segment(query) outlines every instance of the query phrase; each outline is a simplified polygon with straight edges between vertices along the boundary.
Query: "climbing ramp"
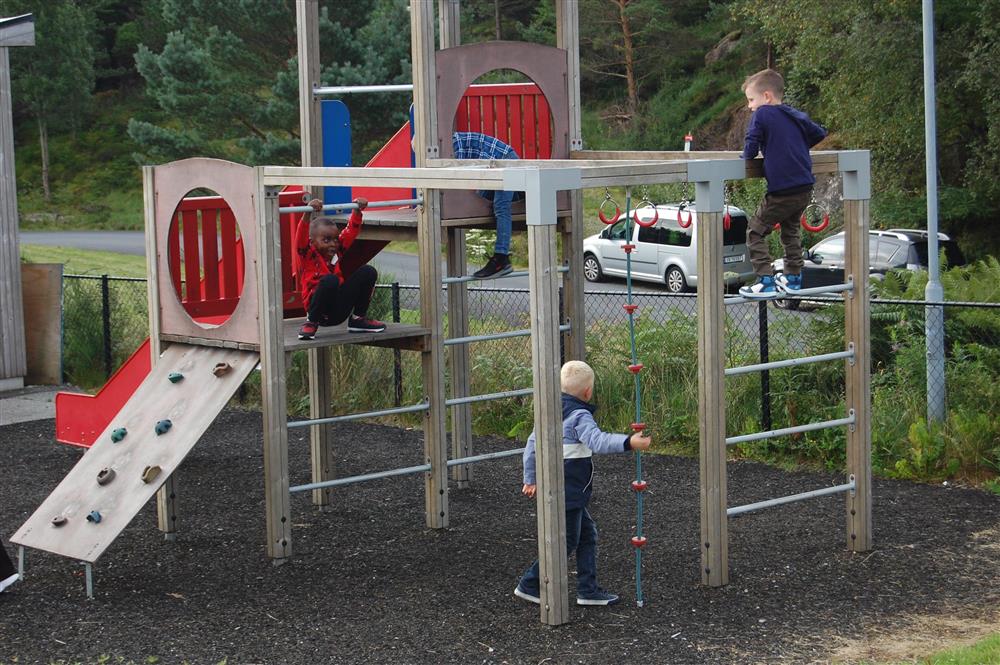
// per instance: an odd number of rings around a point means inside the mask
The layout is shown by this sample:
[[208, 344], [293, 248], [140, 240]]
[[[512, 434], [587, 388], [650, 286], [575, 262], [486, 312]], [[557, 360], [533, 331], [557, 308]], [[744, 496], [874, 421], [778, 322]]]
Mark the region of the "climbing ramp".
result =
[[96, 442], [36, 511], [10, 539], [18, 545], [50, 552], [89, 563], [94, 563], [131, 521], [191, 450], [259, 361], [259, 353], [232, 349], [175, 344], [168, 346], [148, 375], [118, 414], [97, 438]]

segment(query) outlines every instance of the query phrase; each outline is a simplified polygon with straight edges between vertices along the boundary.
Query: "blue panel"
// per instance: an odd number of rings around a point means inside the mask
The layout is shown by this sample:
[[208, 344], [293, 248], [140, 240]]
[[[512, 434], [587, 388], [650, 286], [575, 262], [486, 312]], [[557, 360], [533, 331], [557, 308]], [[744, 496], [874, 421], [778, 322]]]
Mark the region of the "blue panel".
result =
[[[322, 151], [323, 165], [331, 167], [347, 167], [352, 166], [350, 113], [345, 104], [338, 100], [322, 100], [321, 105], [322, 139]], [[324, 187], [323, 197], [325, 204], [349, 202], [351, 198], [351, 187]]]

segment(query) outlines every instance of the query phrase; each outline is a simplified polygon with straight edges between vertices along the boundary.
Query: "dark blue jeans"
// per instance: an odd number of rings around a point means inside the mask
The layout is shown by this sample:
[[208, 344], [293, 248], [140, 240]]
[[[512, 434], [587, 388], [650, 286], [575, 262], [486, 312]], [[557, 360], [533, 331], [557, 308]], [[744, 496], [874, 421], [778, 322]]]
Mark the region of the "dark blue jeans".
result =
[[[596, 524], [585, 507], [566, 510], [566, 524], [567, 556], [576, 553], [577, 583], [577, 595], [588, 595], [594, 593], [598, 588], [596, 574], [596, 562], [598, 533]], [[519, 586], [525, 591], [537, 595], [539, 591], [539, 563], [537, 558], [520, 579]]]

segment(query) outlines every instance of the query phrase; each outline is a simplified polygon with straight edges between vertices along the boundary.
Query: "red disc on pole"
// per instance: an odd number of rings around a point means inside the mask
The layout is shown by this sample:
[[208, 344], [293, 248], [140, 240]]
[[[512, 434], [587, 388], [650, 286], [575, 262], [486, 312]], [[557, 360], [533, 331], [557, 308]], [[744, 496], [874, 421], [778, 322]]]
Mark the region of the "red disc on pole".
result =
[[630, 315], [634, 313], [638, 307], [638, 305], [629, 303], [623, 305], [623, 309]]
[[629, 365], [628, 368], [633, 374], [637, 374], [643, 369], [643, 365], [640, 363], [632, 365]]
[[647, 544], [647, 537], [635, 536], [631, 538], [631, 542], [633, 546], [640, 549]]
[[629, 244], [626, 243], [621, 246], [623, 250], [627, 254], [632, 252], [635, 248], [635, 245]]
[[644, 430], [646, 427], [645, 423], [632, 423], [630, 427], [631, 427], [631, 429], [638, 432]]
[[637, 480], [632, 482], [631, 485], [632, 489], [637, 492], [644, 492], [647, 488], [647, 481], [641, 481]]

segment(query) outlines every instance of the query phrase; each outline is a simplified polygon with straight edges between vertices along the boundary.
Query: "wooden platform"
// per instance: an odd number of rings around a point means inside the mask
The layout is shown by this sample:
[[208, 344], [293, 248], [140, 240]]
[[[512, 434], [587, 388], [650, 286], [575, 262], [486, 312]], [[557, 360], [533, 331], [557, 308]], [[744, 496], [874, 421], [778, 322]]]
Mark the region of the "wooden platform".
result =
[[[300, 317], [284, 320], [283, 325], [284, 348], [288, 351], [349, 344], [358, 344], [421, 351], [427, 350], [429, 342], [430, 330], [417, 325], [388, 323], [386, 330], [376, 333], [363, 333], [349, 332], [345, 323], [337, 326], [320, 328], [314, 340], [304, 341], [298, 339], [298, 332], [305, 318]], [[179, 335], [161, 334], [160, 339], [167, 342], [236, 349], [259, 352], [258, 345]]]

